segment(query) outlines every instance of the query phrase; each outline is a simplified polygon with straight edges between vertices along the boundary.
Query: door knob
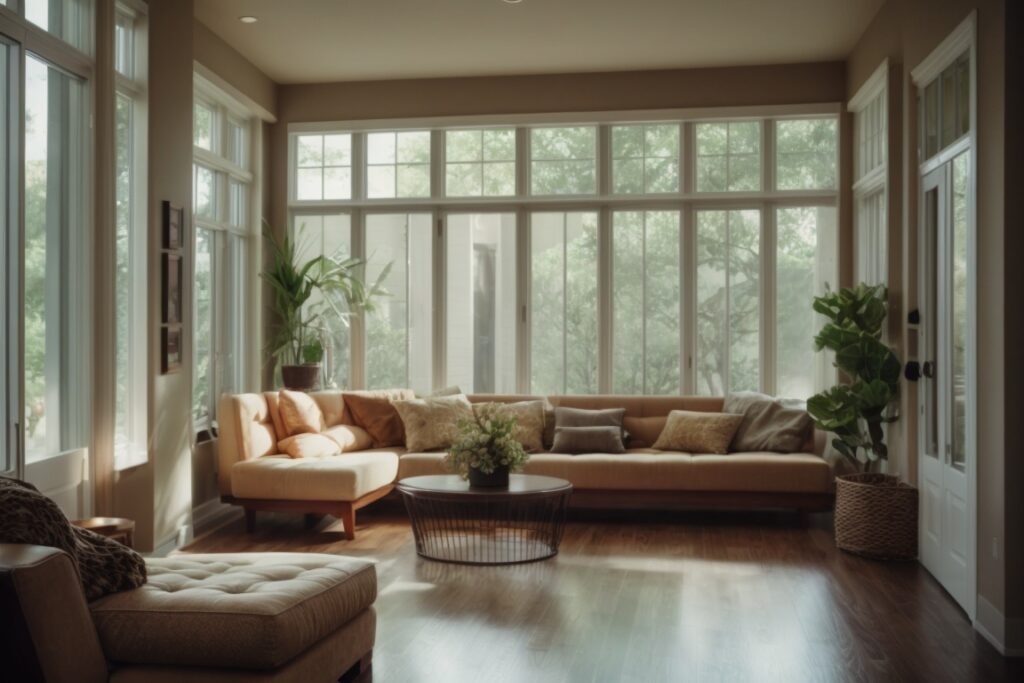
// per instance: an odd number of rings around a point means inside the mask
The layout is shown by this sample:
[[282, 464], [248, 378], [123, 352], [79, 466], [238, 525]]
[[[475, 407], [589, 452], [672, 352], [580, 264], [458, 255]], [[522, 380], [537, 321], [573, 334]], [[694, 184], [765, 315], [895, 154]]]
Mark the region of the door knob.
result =
[[925, 361], [922, 367], [922, 373], [924, 377], [933, 379], [935, 376], [935, 365], [933, 361]]

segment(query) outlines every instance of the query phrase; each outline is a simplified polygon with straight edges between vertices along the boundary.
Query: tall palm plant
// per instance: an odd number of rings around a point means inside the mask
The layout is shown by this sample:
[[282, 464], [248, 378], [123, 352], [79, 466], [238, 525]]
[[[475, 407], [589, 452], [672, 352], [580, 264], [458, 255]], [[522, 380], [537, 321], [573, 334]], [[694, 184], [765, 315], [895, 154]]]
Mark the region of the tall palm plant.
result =
[[[357, 258], [338, 258], [322, 254], [300, 262], [294, 239], [286, 233], [279, 239], [269, 227], [265, 231], [265, 237], [270, 247], [270, 260], [260, 277], [273, 289], [273, 311], [276, 317], [267, 352], [283, 366], [320, 363], [323, 355], [324, 337], [329, 332], [324, 317], [329, 314], [335, 315], [347, 325], [352, 315], [373, 310], [375, 298], [387, 295], [383, 283], [391, 269], [390, 262], [372, 284], [367, 285], [364, 279], [365, 261]], [[321, 295], [320, 301], [311, 301], [315, 292]]]

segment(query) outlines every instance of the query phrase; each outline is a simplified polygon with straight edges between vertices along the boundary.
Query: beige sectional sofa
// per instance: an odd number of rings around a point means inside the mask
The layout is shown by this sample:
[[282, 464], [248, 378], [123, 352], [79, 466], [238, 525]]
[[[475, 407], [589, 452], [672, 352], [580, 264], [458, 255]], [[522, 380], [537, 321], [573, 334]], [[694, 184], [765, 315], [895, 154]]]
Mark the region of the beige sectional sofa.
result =
[[[682, 396], [565, 396], [469, 395], [471, 402], [509, 402], [545, 398], [552, 407], [625, 408], [624, 427], [634, 436], [625, 454], [584, 454], [534, 453], [524, 472], [565, 478], [575, 486], [571, 504], [578, 507], [662, 508], [667, 507], [788, 508], [806, 511], [830, 509], [832, 503], [834, 472], [822, 455], [825, 439], [822, 433], [812, 433], [799, 453], [747, 452], [722, 455], [658, 451], [649, 447], [671, 410], [722, 412], [723, 398]], [[256, 510], [289, 510], [314, 514], [332, 514], [342, 519], [348, 538], [354, 538], [356, 510], [388, 494], [396, 481], [412, 476], [444, 473], [443, 452], [409, 453], [403, 448], [368, 449], [319, 458], [293, 458], [278, 452], [277, 443], [281, 427], [276, 391], [259, 394], [224, 395], [220, 403], [219, 484], [223, 501], [243, 506], [251, 528]], [[340, 391], [311, 393], [321, 409], [327, 427], [353, 423]]]

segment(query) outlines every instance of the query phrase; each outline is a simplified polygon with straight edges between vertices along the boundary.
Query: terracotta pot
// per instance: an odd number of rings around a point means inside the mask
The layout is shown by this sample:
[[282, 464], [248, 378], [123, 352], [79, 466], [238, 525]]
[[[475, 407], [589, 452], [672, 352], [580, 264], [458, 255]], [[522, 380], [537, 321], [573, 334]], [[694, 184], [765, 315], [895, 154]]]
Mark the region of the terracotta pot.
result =
[[489, 474], [483, 472], [475, 468], [469, 468], [468, 478], [470, 486], [476, 488], [508, 488], [509, 484], [509, 466], [499, 467], [493, 472]]
[[916, 558], [918, 546], [918, 490], [890, 475], [876, 474], [856, 474], [837, 477], [836, 484], [835, 536], [837, 548], [874, 559], [911, 560]]
[[302, 365], [282, 365], [281, 369], [283, 384], [286, 389], [297, 391], [308, 391], [313, 389], [317, 386], [320, 375], [321, 364], [304, 364]]

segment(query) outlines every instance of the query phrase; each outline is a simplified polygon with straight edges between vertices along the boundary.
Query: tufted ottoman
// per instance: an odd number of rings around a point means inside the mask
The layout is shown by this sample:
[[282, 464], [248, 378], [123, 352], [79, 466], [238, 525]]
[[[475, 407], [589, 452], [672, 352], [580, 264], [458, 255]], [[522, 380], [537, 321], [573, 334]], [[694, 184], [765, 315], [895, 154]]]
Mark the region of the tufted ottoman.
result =
[[103, 598], [89, 605], [105, 656], [114, 666], [110, 681], [188, 681], [227, 680], [262, 681], [335, 681], [355, 664], [368, 665], [375, 637], [375, 614], [372, 608], [378, 590], [374, 564], [358, 559], [316, 554], [269, 553], [190, 555], [148, 560], [149, 580], [143, 587]]

